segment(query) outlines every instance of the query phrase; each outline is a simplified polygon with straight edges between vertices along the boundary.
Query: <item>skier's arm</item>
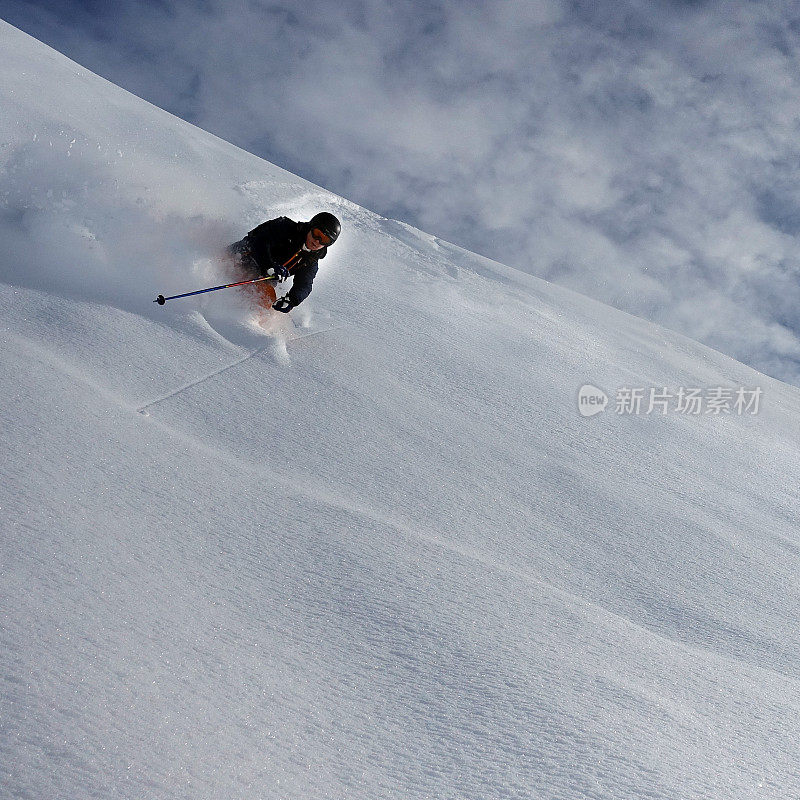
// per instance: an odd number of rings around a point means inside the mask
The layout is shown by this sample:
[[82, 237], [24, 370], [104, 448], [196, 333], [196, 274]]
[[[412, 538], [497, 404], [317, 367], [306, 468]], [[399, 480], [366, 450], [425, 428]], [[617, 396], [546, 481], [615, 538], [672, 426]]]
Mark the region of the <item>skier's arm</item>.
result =
[[279, 265], [272, 252], [273, 243], [287, 236], [290, 229], [291, 221], [284, 216], [264, 222], [248, 233], [248, 237], [255, 249], [257, 259], [262, 267], [266, 270]]
[[298, 305], [306, 299], [311, 292], [315, 276], [318, 268], [316, 263], [310, 264], [305, 263], [294, 274], [293, 284], [288, 293], [288, 297], [292, 303], [293, 307]]

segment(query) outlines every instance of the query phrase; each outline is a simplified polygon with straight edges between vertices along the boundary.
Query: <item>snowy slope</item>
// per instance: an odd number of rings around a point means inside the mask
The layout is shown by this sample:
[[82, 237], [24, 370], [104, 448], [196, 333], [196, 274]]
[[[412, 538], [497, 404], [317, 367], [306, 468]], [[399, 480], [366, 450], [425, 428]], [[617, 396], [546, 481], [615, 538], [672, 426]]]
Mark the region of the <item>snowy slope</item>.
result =
[[[0, 24], [0, 238], [1, 543], [0, 638], [0, 797], [66, 798], [792, 798], [800, 793], [796, 756], [800, 706], [799, 541], [797, 515], [800, 393], [687, 339], [491, 262], [355, 206], [215, 138], [118, 89], [8, 25]], [[261, 331], [241, 289], [154, 306], [153, 297], [227, 281], [217, 251], [269, 215], [304, 217], [323, 208], [341, 215], [345, 233], [324, 261], [312, 297], [270, 336]], [[764, 395], [757, 415], [577, 414], [576, 392], [586, 382], [601, 387], [761, 387]]]

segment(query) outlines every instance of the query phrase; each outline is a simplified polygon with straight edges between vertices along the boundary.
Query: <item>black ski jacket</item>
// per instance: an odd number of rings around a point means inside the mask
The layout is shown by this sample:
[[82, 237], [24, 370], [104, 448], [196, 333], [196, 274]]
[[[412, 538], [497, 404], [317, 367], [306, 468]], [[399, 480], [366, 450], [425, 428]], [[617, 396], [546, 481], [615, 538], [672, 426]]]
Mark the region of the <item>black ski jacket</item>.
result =
[[252, 255], [265, 271], [275, 264], [286, 265], [295, 254], [300, 254], [299, 260], [288, 266], [293, 279], [293, 284], [288, 294], [293, 306], [299, 305], [310, 293], [318, 268], [318, 261], [326, 255], [327, 247], [314, 251], [303, 250], [307, 234], [311, 230], [308, 222], [296, 222], [286, 217], [279, 217], [263, 223], [248, 233], [247, 237], [250, 244]]

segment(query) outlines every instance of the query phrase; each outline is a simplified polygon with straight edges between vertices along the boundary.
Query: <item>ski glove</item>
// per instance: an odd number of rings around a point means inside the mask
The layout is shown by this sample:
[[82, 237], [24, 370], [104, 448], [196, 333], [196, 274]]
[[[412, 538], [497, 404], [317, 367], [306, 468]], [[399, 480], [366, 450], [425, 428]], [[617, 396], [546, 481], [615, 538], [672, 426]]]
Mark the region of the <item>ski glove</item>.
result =
[[276, 261], [267, 271], [267, 276], [273, 278], [279, 282], [281, 282], [289, 276], [289, 272], [286, 266], [279, 264]]
[[274, 303], [273, 302], [272, 308], [280, 312], [284, 313], [288, 313], [294, 306], [292, 301], [287, 294], [279, 299]]

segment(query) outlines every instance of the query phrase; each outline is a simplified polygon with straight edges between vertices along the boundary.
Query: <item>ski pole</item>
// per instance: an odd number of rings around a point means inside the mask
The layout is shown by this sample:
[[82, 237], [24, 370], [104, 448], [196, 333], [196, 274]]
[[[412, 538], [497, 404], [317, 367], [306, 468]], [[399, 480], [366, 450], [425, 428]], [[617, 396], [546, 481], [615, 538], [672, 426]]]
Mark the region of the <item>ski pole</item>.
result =
[[273, 277], [261, 277], [259, 278], [232, 283], [185, 293], [169, 296], [159, 295], [153, 302], [164, 305], [166, 301], [200, 294], [238, 286], [274, 279]]
[[[251, 284], [267, 280], [274, 280], [277, 276], [272, 276], [262, 277], [208, 288], [166, 297], [162, 295], [158, 295], [154, 302], [160, 305], [164, 305], [166, 301], [200, 294], [243, 285]], [[284, 267], [291, 269], [290, 265], [299, 255], [300, 251], [297, 252], [283, 264]]]

